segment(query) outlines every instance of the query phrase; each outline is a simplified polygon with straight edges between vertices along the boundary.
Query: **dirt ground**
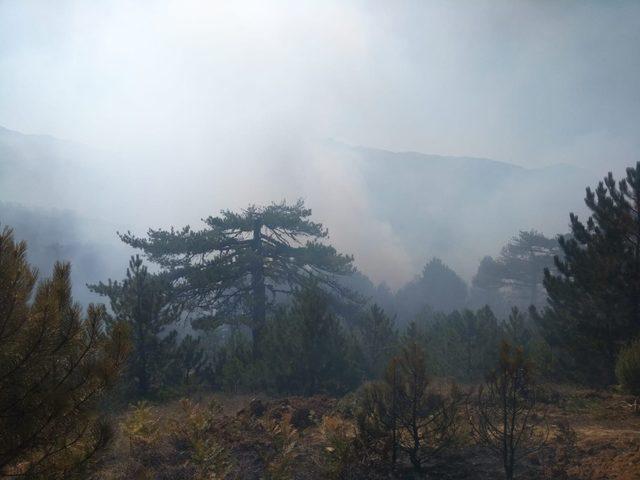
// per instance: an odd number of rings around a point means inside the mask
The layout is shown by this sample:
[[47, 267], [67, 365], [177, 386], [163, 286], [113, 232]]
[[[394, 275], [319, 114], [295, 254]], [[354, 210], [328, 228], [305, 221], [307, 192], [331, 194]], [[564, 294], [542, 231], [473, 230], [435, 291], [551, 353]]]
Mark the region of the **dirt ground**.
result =
[[[421, 478], [490, 480], [504, 478], [498, 461], [468, 439], [462, 439], [458, 445], [429, 465], [425, 474], [416, 477], [407, 466], [390, 473], [384, 465], [367, 464], [363, 458], [351, 458], [346, 447], [354, 432], [351, 398], [337, 399], [325, 396], [274, 398], [263, 397], [209, 395], [160, 405], [140, 405], [131, 408], [117, 419], [116, 438], [94, 479], [238, 479]], [[640, 415], [632, 397], [609, 392], [555, 386], [548, 388], [542, 410], [549, 427], [548, 443], [544, 448], [527, 456], [518, 468], [517, 479], [630, 480], [640, 479]], [[344, 466], [353, 461], [353, 468]]]
[[[632, 397], [606, 392], [583, 390], [559, 389], [561, 396], [560, 404], [550, 407], [549, 418], [553, 425], [564, 423], [571, 425], [576, 434], [575, 452], [568, 461], [570, 478], [596, 480], [635, 480], [640, 479], [640, 405], [635, 405], [636, 400]], [[556, 444], [553, 438], [551, 443], [552, 447]]]

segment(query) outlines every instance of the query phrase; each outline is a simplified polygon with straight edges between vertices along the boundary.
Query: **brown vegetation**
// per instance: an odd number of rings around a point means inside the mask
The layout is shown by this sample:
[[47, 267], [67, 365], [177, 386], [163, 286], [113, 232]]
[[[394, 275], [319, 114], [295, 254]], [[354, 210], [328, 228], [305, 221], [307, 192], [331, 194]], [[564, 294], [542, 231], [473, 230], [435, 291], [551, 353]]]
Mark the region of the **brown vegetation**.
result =
[[[117, 438], [93, 479], [190, 479], [194, 478], [257, 479], [338, 479], [415, 478], [410, 462], [403, 462], [393, 473], [370, 452], [357, 448], [356, 423], [351, 409], [352, 395], [340, 400], [325, 396], [252, 399], [248, 397], [216, 396], [191, 400], [182, 400], [159, 406], [144, 405], [129, 408], [118, 420]], [[614, 393], [565, 387], [545, 387], [544, 401], [550, 428], [548, 445], [523, 459], [517, 479], [628, 480], [640, 478], [640, 418], [633, 410], [631, 397]], [[486, 455], [486, 451], [471, 441], [469, 429], [461, 431], [461, 442], [427, 465], [430, 478], [484, 480], [503, 478], [501, 462]], [[298, 429], [293, 425], [293, 418], [306, 420]]]

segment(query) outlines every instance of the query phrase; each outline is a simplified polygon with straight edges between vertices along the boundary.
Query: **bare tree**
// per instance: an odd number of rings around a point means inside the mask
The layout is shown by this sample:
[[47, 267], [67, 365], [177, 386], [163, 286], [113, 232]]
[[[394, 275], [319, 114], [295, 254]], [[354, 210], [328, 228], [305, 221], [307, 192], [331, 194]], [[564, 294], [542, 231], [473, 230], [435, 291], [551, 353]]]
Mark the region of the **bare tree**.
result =
[[470, 416], [472, 432], [478, 444], [488, 449], [501, 459], [507, 480], [513, 480], [517, 463], [525, 456], [540, 449], [546, 442], [548, 434], [548, 428], [544, 419], [537, 410], [536, 391], [529, 364], [525, 359], [522, 348], [513, 349], [507, 342], [503, 342], [497, 367], [487, 378], [485, 384], [478, 389], [475, 405], [470, 406]]
[[405, 454], [416, 472], [423, 471], [425, 464], [437, 454], [452, 444], [458, 431], [459, 409], [461, 398], [455, 386], [445, 394], [436, 391], [426, 373], [425, 353], [416, 342], [409, 342], [402, 350], [401, 355], [391, 360], [384, 382], [370, 383], [366, 390], [358, 421], [360, 434], [366, 438], [370, 445], [378, 446], [390, 458], [392, 467], [396, 465], [400, 453]]

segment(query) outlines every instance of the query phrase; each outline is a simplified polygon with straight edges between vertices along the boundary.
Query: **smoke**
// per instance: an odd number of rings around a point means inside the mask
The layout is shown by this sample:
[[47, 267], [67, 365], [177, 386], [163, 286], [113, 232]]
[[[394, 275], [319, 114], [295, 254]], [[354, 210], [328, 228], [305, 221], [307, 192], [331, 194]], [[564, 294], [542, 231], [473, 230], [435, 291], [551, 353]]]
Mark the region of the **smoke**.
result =
[[[333, 242], [343, 251], [355, 253], [359, 264], [376, 280], [388, 279], [396, 285], [420, 269], [390, 223], [374, 215], [357, 160], [347, 163], [317, 146], [321, 139], [338, 138], [353, 144], [396, 150], [492, 158], [531, 168], [566, 163], [587, 169], [595, 180], [612, 168], [618, 173], [637, 159], [640, 119], [639, 3], [635, 2], [570, 2], [448, 1], [413, 2], [341, 1], [308, 2], [288, 0], [220, 2], [189, 0], [60, 2], [0, 1], [0, 125], [24, 132], [49, 134], [111, 152], [107, 157], [87, 156], [82, 167], [98, 172], [104, 183], [90, 201], [58, 205], [59, 198], [50, 198], [50, 206], [68, 208], [142, 231], [148, 227], [193, 224], [223, 208], [238, 209], [250, 204], [302, 197], [331, 231]], [[472, 218], [460, 218], [460, 223], [475, 226], [468, 236], [481, 235], [480, 205]], [[520, 208], [537, 194], [517, 195]], [[74, 183], [73, 172], [64, 172], [65, 182]], [[582, 191], [574, 192], [579, 204]]]

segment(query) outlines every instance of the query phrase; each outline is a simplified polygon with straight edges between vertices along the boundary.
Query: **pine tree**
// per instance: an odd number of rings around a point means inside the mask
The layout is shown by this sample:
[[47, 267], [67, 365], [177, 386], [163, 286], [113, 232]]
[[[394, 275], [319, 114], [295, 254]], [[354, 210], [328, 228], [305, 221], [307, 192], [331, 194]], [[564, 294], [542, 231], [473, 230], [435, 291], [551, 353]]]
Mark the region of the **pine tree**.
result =
[[150, 273], [140, 257], [136, 255], [130, 259], [125, 279], [121, 281], [110, 281], [89, 286], [92, 291], [108, 297], [114, 317], [107, 322], [108, 329], [114, 324], [124, 323], [129, 326], [133, 346], [125, 373], [125, 378], [134, 396], [146, 397], [155, 392], [162, 386], [164, 377], [174, 354], [176, 339], [175, 332], [166, 331], [167, 327], [176, 322], [180, 316], [170, 303], [171, 294], [170, 285], [163, 276]]
[[129, 233], [120, 236], [124, 242], [145, 252], [149, 259], [165, 269], [174, 286], [179, 301], [210, 313], [209, 321], [201, 321], [199, 326], [217, 325], [217, 320], [226, 317], [248, 318], [253, 332], [254, 340], [258, 341], [265, 328], [267, 312], [279, 294], [288, 294], [311, 279], [323, 286], [347, 294], [335, 276], [350, 274], [353, 269], [351, 256], [339, 254], [334, 248], [322, 242], [329, 234], [321, 224], [310, 221], [311, 212], [300, 200], [292, 205], [281, 203], [263, 207], [251, 206], [239, 213], [224, 210], [220, 216], [206, 218], [206, 229], [195, 231], [188, 226], [180, 230], [149, 230], [147, 238], [138, 238]]
[[496, 292], [500, 291], [522, 306], [539, 305], [545, 300], [540, 297], [544, 276], [544, 268], [553, 268], [554, 256], [560, 253], [557, 239], [549, 238], [534, 230], [530, 231], [522, 231], [503, 247], [498, 258], [487, 257], [483, 259], [473, 280], [474, 287]]
[[171, 383], [175, 383], [179, 386], [190, 387], [198, 383], [202, 383], [211, 373], [212, 366], [210, 360], [205, 351], [202, 339], [202, 337], [195, 337], [191, 335], [186, 335], [180, 342], [176, 344], [171, 356], [171, 366], [170, 371], [167, 377]]
[[434, 310], [448, 313], [465, 305], [468, 293], [467, 285], [457, 273], [437, 258], [432, 258], [424, 267], [421, 275], [398, 290], [396, 297], [397, 306], [403, 321], [408, 323], [423, 309], [428, 306]]
[[508, 343], [503, 342], [497, 367], [488, 375], [485, 384], [480, 387], [470, 413], [472, 433], [477, 442], [501, 460], [507, 480], [513, 480], [518, 462], [528, 454], [538, 450], [544, 445], [548, 431], [544, 427], [542, 418], [537, 410], [536, 389], [532, 376], [531, 367], [525, 358], [522, 349], [513, 349]]
[[550, 345], [567, 349], [574, 361], [574, 365], [587, 379], [600, 383], [612, 383], [615, 379], [614, 373], [615, 359], [621, 347], [640, 332], [640, 161], [636, 167], [627, 169], [626, 179], [616, 182], [611, 173], [593, 190], [587, 187], [585, 202], [592, 213], [584, 225], [575, 214], [570, 215], [571, 237], [558, 239], [563, 256], [555, 259], [557, 275], [546, 269], [544, 283], [549, 299], [549, 306], [540, 320]]
[[262, 377], [269, 379], [270, 387], [277, 391], [309, 395], [317, 393], [344, 393], [354, 386], [357, 379], [353, 368], [348, 340], [340, 321], [330, 310], [331, 301], [328, 294], [315, 283], [310, 283], [295, 292], [292, 305], [287, 309], [280, 309], [269, 322], [262, 342], [258, 344]]
[[73, 478], [106, 443], [109, 438], [109, 429], [99, 413], [98, 404], [104, 392], [113, 384], [128, 351], [127, 331], [124, 325], [115, 323], [107, 334], [104, 330], [106, 314], [104, 307], [90, 306], [84, 319], [79, 305], [72, 303], [69, 264], [56, 263], [51, 278], [43, 281], [36, 287], [36, 271], [31, 269], [26, 260], [26, 244], [14, 242], [11, 230], [5, 228], [0, 234], [0, 476], [55, 479]]
[[398, 334], [394, 327], [394, 320], [387, 315], [377, 304], [373, 304], [359, 324], [358, 332], [359, 348], [363, 357], [366, 374], [368, 378], [377, 378], [382, 375], [390, 359], [394, 354], [398, 340]]
[[429, 373], [439, 376], [452, 376], [459, 380], [467, 382], [480, 379], [489, 367], [494, 364], [501, 336], [501, 330], [497, 319], [489, 307], [484, 307], [474, 312], [470, 310], [454, 311], [448, 314], [428, 312], [418, 317], [418, 322], [411, 324], [405, 335], [406, 340], [415, 341], [422, 345], [428, 353]]

